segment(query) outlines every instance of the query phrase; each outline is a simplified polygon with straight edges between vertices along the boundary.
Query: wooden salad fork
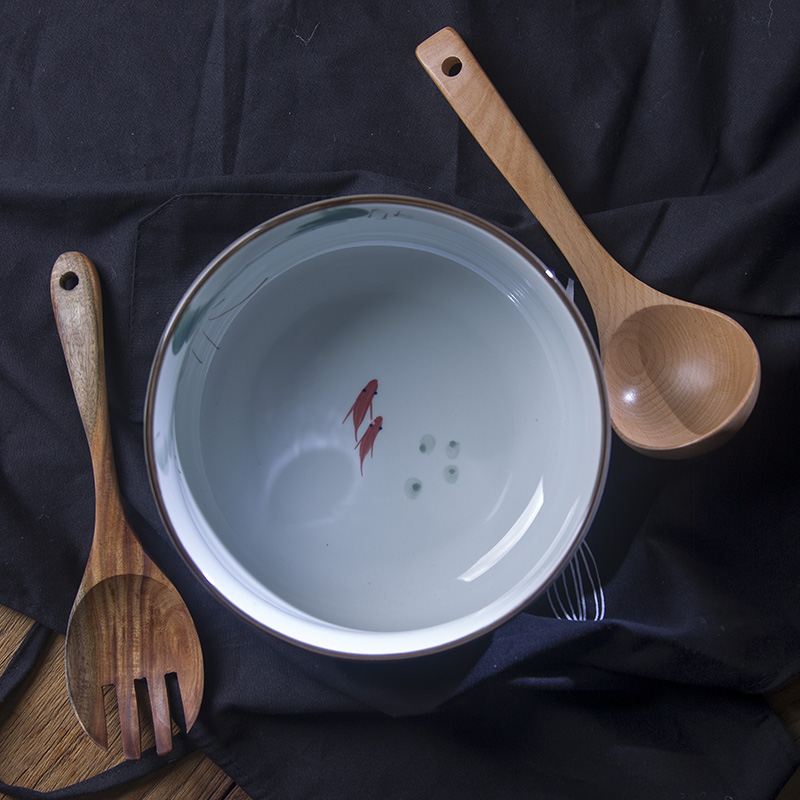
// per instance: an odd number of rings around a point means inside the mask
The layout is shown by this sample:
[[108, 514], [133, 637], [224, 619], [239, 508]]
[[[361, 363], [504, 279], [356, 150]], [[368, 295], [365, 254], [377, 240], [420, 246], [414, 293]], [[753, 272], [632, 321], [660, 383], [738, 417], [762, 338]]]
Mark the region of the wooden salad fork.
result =
[[101, 294], [98, 276], [91, 261], [79, 252], [61, 254], [51, 273], [51, 297], [59, 335], [90, 449], [95, 485], [95, 516], [94, 537], [86, 567], [71, 613], [67, 629], [65, 661], [68, 696], [82, 727], [99, 746], [108, 748], [103, 686], [115, 686], [120, 719], [123, 753], [126, 759], [139, 759], [141, 752], [136, 682], [146, 682], [158, 755], [172, 750], [172, 728], [165, 675], [176, 673], [187, 731], [199, 715], [204, 679], [201, 647], [191, 615], [175, 587], [143, 550], [125, 516], [118, 486], [111, 441], [105, 376]]

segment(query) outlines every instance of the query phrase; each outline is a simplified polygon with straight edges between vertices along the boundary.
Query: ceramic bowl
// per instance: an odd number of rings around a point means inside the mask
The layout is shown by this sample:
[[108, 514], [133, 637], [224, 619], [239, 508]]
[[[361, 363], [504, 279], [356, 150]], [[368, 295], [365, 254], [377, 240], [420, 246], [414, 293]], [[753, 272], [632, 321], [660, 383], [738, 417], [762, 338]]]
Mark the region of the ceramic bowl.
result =
[[216, 595], [261, 628], [312, 650], [356, 658], [394, 658], [438, 651], [486, 633], [530, 603], [558, 575], [582, 541], [603, 489], [609, 445], [607, 402], [597, 352], [579, 313], [548, 270], [515, 240], [479, 218], [447, 206], [409, 198], [364, 195], [316, 203], [272, 219], [238, 239], [208, 265], [191, 286], [170, 319], [155, 358], [147, 395], [145, 432], [148, 467], [158, 507], [175, 544], [200, 578]]

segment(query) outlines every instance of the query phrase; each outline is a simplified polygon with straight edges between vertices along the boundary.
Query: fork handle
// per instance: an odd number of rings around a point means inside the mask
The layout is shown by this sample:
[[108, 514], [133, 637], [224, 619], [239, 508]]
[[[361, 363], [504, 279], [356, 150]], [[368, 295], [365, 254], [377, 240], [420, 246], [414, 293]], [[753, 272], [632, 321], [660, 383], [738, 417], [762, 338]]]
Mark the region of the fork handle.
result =
[[108, 424], [107, 397], [104, 357], [102, 302], [99, 280], [93, 263], [81, 253], [69, 252], [61, 255], [56, 261], [51, 274], [51, 297], [55, 318], [73, 389], [93, 458], [102, 454], [106, 458], [111, 456], [110, 448], [100, 448], [99, 438]]
[[89, 445], [93, 467], [95, 491], [95, 527], [93, 544], [81, 589], [82, 594], [105, 577], [128, 572], [164, 579], [153, 562], [146, 556], [125, 517], [120, 496], [111, 441], [104, 360], [102, 297], [99, 279], [95, 267], [85, 255], [75, 252], [63, 253], [56, 261], [51, 274], [51, 297], [55, 318], [73, 389]]

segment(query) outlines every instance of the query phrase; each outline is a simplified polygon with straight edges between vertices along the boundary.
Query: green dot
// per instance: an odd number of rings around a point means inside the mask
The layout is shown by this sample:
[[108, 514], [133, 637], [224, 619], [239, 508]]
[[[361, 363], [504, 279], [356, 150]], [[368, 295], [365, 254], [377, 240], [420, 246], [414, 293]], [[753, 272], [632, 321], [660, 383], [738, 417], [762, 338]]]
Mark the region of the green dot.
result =
[[405, 482], [404, 491], [407, 497], [411, 499], [416, 499], [422, 491], [422, 482], [419, 478], [412, 477]]
[[457, 481], [459, 476], [459, 472], [458, 468], [454, 465], [450, 465], [445, 468], [443, 474], [445, 479], [448, 483], [453, 484]]
[[445, 449], [446, 454], [448, 458], [454, 459], [458, 456], [460, 449], [460, 443], [455, 440], [450, 440]]

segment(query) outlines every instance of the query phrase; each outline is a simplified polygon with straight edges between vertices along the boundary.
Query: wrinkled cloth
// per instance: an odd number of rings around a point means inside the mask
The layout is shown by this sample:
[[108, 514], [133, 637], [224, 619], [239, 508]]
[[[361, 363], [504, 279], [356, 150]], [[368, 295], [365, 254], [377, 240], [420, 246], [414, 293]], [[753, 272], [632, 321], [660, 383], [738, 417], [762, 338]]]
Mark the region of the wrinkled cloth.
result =
[[[0, 601], [63, 633], [87, 557], [94, 523], [91, 464], [50, 307], [48, 274], [61, 251], [84, 251], [98, 267], [103, 292], [107, 375], [115, 456], [126, 509], [146, 549], [178, 587], [196, 621], [205, 656], [206, 689], [201, 716], [188, 736], [255, 798], [465, 798], [774, 797], [800, 761], [790, 738], [760, 695], [800, 672], [800, 496], [797, 407], [800, 390], [800, 38], [800, 7], [787, 2], [699, 0], [530, 2], [266, 2], [167, 3], [82, 0], [39, 4], [8, 0], [0, 6], [0, 271], [5, 299], [0, 325]], [[216, 253], [259, 222], [313, 200], [346, 194], [385, 193], [431, 198], [476, 213], [517, 237], [559, 275], [573, 277], [568, 264], [475, 142], [415, 59], [415, 46], [447, 24], [459, 31], [601, 243], [633, 274], [661, 291], [729, 313], [751, 333], [762, 358], [762, 389], [752, 417], [735, 439], [709, 455], [685, 461], [654, 461], [613, 441], [606, 491], [586, 542], [596, 591], [577, 598], [570, 570], [548, 593], [492, 634], [447, 653], [396, 663], [356, 663], [304, 651], [258, 630], [219, 603], [196, 581], [167, 537], [150, 492], [143, 451], [142, 411], [149, 369], [163, 326], [188, 285]], [[578, 286], [575, 298], [591, 326], [591, 313]]]

